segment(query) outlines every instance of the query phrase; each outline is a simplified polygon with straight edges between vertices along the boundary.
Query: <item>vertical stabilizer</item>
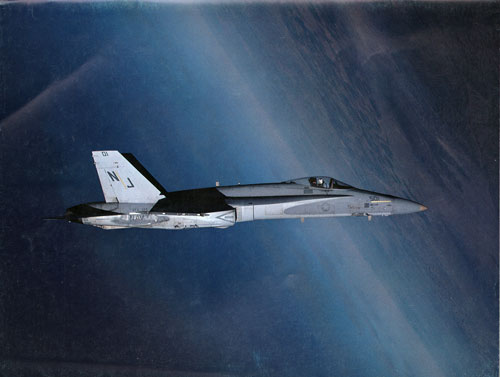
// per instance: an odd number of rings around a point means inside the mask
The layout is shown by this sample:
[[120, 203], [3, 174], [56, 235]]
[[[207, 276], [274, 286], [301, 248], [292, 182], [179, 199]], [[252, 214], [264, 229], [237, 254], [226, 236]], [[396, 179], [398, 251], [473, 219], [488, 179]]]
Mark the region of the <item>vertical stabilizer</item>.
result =
[[164, 198], [166, 191], [146, 170], [131, 154], [122, 154], [117, 151], [93, 151], [92, 154], [106, 202], [135, 203], [155, 203], [159, 200]]

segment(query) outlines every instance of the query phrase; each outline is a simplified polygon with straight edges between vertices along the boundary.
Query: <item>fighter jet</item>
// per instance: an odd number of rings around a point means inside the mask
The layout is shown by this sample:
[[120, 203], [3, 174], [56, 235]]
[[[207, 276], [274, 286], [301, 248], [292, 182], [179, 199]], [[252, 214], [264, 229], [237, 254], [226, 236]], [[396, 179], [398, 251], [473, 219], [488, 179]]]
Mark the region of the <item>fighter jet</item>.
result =
[[373, 216], [385, 216], [418, 212], [428, 209], [419, 203], [389, 195], [359, 189], [331, 177], [321, 176], [304, 177], [276, 183], [224, 186], [169, 192], [144, 168], [132, 154], [115, 151], [93, 151], [92, 155], [104, 195], [105, 201], [82, 204], [69, 208], [61, 219], [106, 229], [137, 228], [172, 229], [213, 228], [227, 228], [237, 223], [258, 220], [351, 216], [364, 216], [370, 220]]

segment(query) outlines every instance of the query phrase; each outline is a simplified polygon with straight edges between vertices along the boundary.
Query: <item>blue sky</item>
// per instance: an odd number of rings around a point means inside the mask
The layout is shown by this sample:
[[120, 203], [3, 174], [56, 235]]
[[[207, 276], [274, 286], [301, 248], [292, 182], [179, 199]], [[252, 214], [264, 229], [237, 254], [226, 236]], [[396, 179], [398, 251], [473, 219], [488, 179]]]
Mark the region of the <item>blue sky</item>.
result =
[[[489, 6], [406, 5], [390, 7], [373, 5], [273, 6], [177, 6], [116, 4], [20, 5], [2, 6], [4, 87], [1, 127], [3, 272], [6, 281], [1, 306], [5, 320], [0, 332], [6, 359], [42, 360], [81, 361], [82, 371], [90, 365], [124, 364], [128, 367], [241, 375], [412, 376], [498, 375], [498, 112], [495, 100], [495, 44]], [[225, 230], [210, 229], [180, 232], [133, 230], [108, 232], [73, 224], [40, 222], [41, 217], [62, 213], [66, 207], [103, 198], [89, 152], [103, 148], [132, 152], [169, 191], [225, 184], [271, 182], [315, 174], [330, 175], [355, 186], [417, 200], [430, 208], [426, 213], [368, 221], [356, 218], [244, 223]]]

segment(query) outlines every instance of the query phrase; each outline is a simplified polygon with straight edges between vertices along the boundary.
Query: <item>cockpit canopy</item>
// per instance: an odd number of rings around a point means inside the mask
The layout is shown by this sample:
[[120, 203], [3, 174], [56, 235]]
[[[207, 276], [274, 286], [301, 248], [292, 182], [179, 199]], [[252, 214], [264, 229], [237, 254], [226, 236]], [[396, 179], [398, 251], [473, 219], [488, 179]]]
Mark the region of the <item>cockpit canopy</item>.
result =
[[301, 185], [308, 186], [316, 188], [331, 189], [345, 189], [353, 187], [341, 181], [335, 179], [331, 177], [321, 176], [315, 176], [313, 177], [307, 177], [295, 179], [285, 182], [286, 183], [293, 183]]

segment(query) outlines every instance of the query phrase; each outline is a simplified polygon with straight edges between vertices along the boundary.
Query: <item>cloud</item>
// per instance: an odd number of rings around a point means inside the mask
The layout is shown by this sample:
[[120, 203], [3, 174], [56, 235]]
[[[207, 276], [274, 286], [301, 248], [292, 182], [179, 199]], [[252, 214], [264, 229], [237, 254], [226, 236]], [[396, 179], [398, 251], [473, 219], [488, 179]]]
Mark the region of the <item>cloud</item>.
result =
[[20, 124], [29, 124], [37, 120], [41, 112], [57, 98], [61, 96], [66, 95], [68, 91], [76, 89], [83, 83], [98, 69], [103, 65], [105, 59], [97, 55], [88, 60], [62, 80], [57, 80], [52, 83], [35, 97], [18, 110], [0, 122], [0, 131], [4, 132]]

